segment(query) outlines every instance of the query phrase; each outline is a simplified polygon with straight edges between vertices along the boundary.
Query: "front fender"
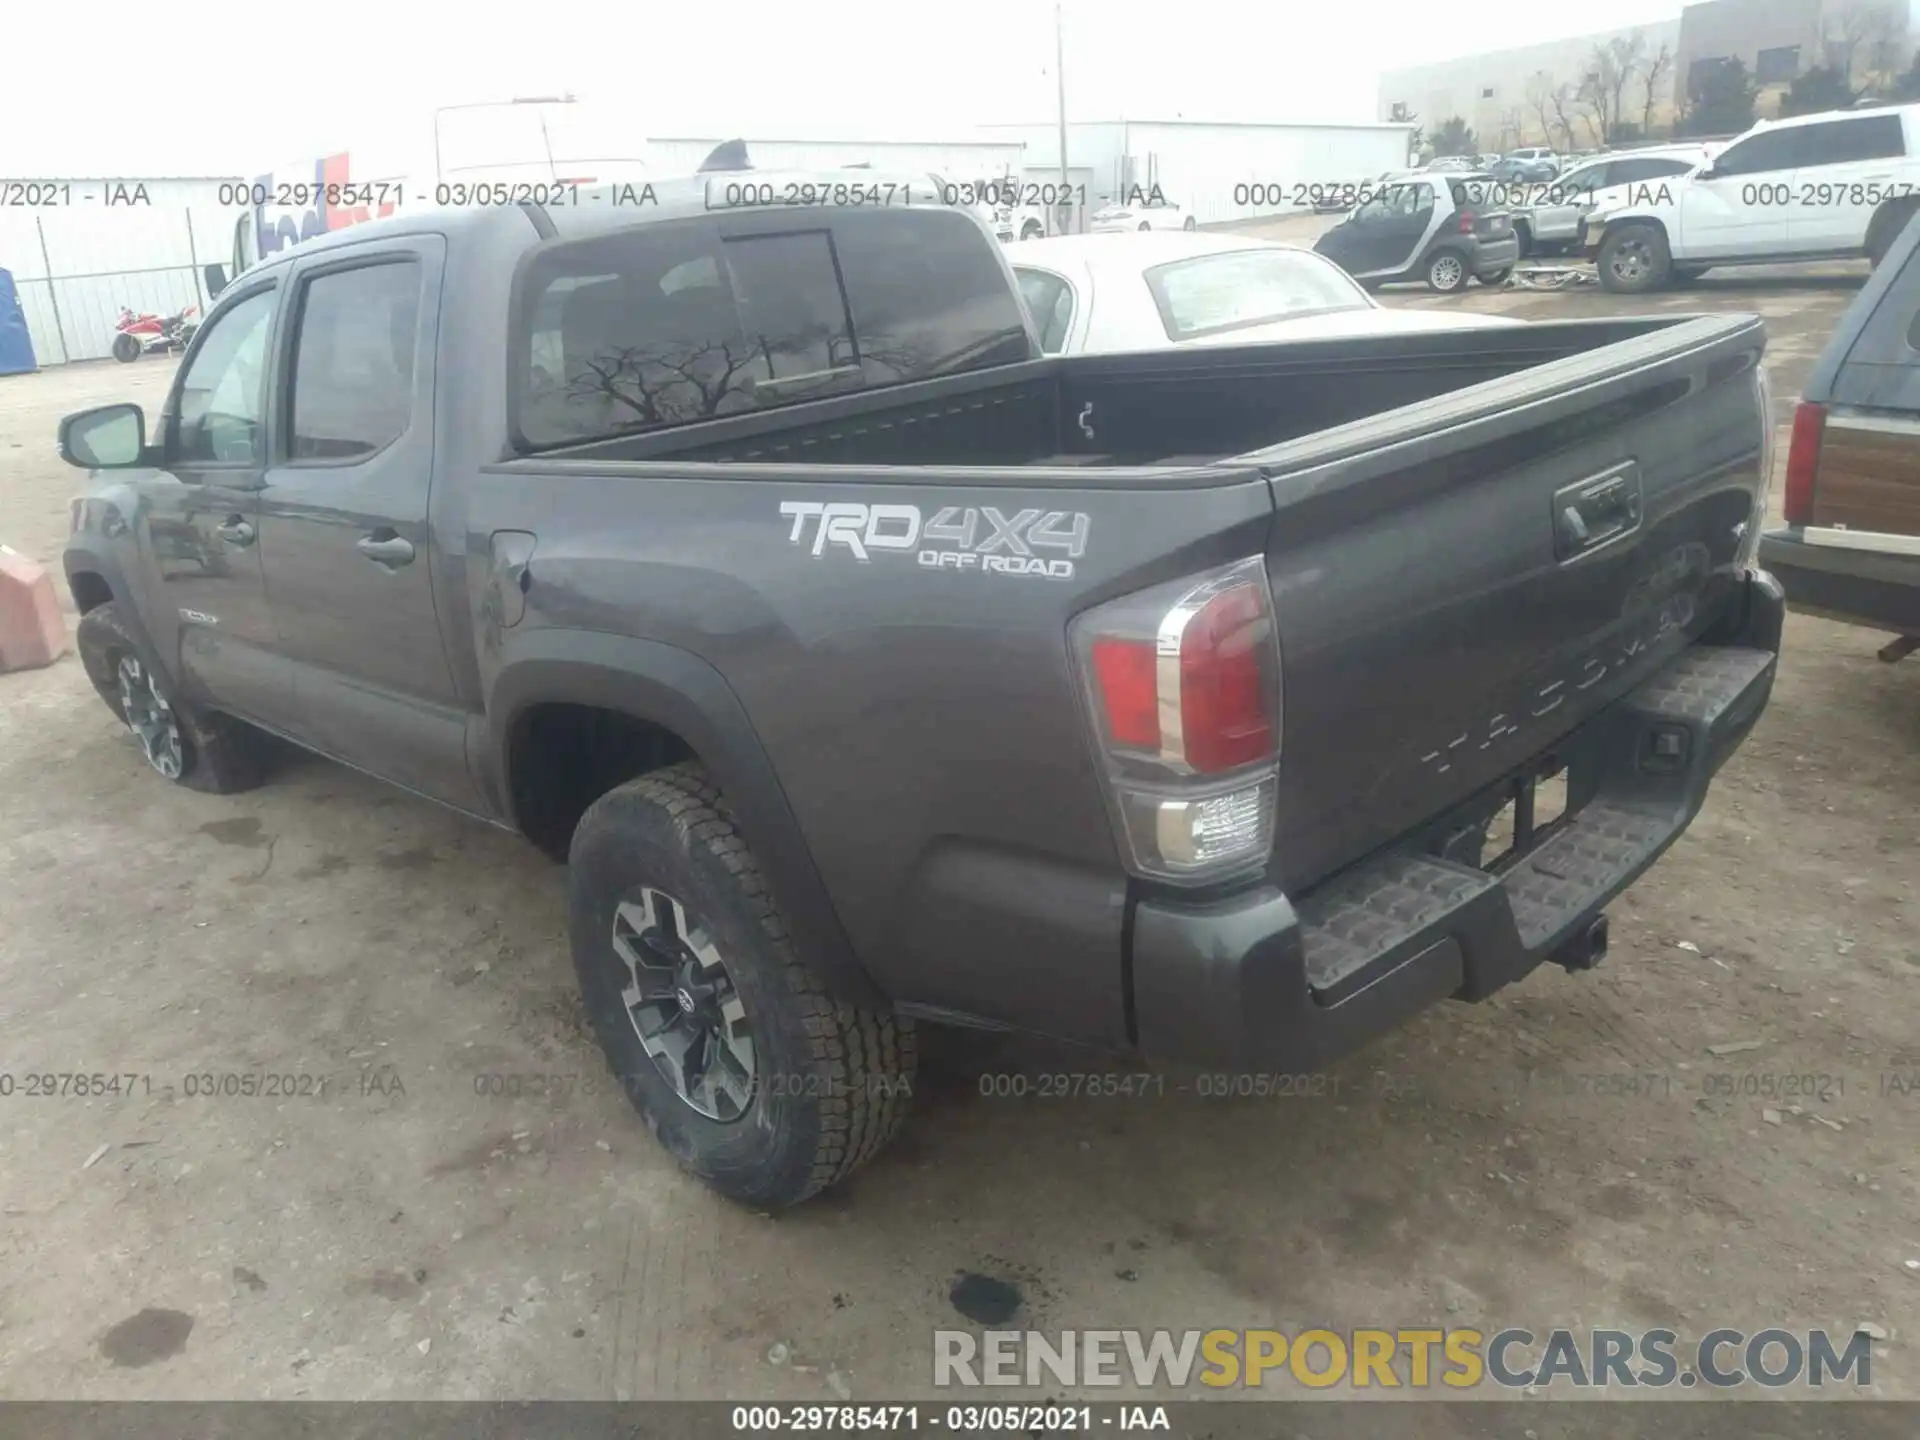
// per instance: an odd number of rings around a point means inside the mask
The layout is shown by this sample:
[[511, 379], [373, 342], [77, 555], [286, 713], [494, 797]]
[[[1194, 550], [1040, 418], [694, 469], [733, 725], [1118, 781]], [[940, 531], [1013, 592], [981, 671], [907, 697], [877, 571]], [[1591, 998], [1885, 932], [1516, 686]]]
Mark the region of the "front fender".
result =
[[518, 718], [534, 705], [570, 702], [618, 711], [674, 731], [696, 752], [726, 795], [770, 885], [799, 952], [840, 997], [872, 1006], [889, 1003], [853, 951], [779, 780], [743, 706], [720, 672], [699, 656], [673, 645], [599, 632], [543, 629], [508, 634], [486, 702], [488, 741], [481, 756], [482, 780], [503, 813], [512, 815], [513, 793], [509, 778], [511, 738]]

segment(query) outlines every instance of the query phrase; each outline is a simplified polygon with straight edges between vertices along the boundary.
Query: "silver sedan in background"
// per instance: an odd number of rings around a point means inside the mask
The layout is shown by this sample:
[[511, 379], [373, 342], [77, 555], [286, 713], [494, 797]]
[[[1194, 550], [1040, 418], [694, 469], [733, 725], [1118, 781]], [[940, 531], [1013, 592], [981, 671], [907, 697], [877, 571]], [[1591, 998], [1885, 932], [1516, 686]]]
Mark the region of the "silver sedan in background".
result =
[[1048, 238], [1006, 245], [1005, 251], [1047, 353], [1090, 353], [1161, 348], [1177, 344], [1222, 344], [1508, 326], [1525, 323], [1508, 317], [1383, 307], [1340, 268], [1309, 249], [1245, 236], [1174, 232], [1123, 239], [1091, 235]]

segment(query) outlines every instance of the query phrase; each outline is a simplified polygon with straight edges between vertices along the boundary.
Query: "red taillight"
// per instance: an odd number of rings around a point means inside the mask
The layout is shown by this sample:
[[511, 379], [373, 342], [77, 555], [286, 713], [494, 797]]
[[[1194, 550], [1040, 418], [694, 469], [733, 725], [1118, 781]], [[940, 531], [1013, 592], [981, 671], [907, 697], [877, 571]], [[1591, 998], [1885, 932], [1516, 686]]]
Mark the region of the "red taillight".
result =
[[1794, 412], [1786, 471], [1783, 507], [1785, 518], [1789, 524], [1806, 525], [1812, 523], [1814, 492], [1826, 417], [1825, 405], [1802, 401]]
[[1187, 623], [1181, 638], [1179, 695], [1185, 760], [1198, 773], [1218, 773], [1271, 756], [1275, 748], [1268, 657], [1273, 643], [1262, 595], [1251, 585], [1240, 585], [1214, 597]]
[[1158, 706], [1155, 644], [1150, 641], [1100, 637], [1091, 646], [1091, 661], [1105, 716], [1108, 735], [1114, 744], [1158, 752], [1161, 742]]
[[1458, 215], [1458, 231], [1462, 234], [1469, 234], [1473, 232], [1476, 221], [1476, 217], [1473, 211], [1463, 209]]
[[1120, 597], [1081, 613], [1069, 626], [1069, 639], [1092, 715], [1102, 778], [1125, 865], [1136, 875], [1181, 884], [1205, 884], [1264, 865], [1271, 853], [1276, 821], [1281, 730], [1281, 656], [1263, 556], [1252, 557]]

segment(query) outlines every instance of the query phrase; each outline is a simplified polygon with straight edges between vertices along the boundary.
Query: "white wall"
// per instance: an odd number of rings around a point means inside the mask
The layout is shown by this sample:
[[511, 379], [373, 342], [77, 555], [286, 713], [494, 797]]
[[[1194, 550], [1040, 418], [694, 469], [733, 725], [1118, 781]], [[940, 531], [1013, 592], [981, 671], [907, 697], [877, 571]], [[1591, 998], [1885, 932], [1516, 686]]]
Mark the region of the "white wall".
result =
[[[206, 305], [198, 267], [229, 258], [233, 223], [244, 209], [219, 204], [219, 179], [108, 180], [55, 178], [45, 183], [68, 186], [69, 201], [60, 205], [0, 208], [0, 264], [14, 275], [38, 362], [41, 366], [108, 356], [120, 306], [167, 315], [188, 305]], [[130, 193], [136, 185], [144, 187], [148, 203], [124, 205], [105, 202], [116, 186]]]
[[[1125, 137], [1126, 153], [1132, 158], [1134, 183], [1144, 186], [1150, 173], [1165, 197], [1185, 207], [1202, 225], [1291, 210], [1295, 185], [1354, 183], [1406, 165], [1408, 126], [1328, 126], [1222, 125], [1128, 121]], [[1263, 186], [1269, 189], [1240, 191], [1241, 186]]]
[[[1018, 173], [1023, 163], [1021, 147], [1017, 142], [915, 141], [877, 140], [770, 141], [744, 137], [749, 159], [757, 169], [830, 169], [867, 162], [876, 170], [913, 173], [926, 172], [961, 176]], [[714, 147], [727, 137], [656, 139], [647, 141], [648, 158], [658, 174], [673, 176], [693, 173]]]

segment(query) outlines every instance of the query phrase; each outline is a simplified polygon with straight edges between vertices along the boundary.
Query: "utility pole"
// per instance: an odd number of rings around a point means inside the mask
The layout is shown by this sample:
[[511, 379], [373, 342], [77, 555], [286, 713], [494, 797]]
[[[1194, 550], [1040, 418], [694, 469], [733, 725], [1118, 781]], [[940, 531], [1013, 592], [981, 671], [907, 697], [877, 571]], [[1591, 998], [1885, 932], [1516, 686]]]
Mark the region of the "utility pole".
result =
[[[1060, 208], [1064, 211], [1069, 210], [1070, 204], [1066, 197], [1070, 194], [1064, 73], [1064, 50], [1061, 0], [1055, 0], [1057, 109], [1059, 164], [1059, 180], [1061, 192]], [[1064, 222], [1061, 227], [1064, 232]]]

